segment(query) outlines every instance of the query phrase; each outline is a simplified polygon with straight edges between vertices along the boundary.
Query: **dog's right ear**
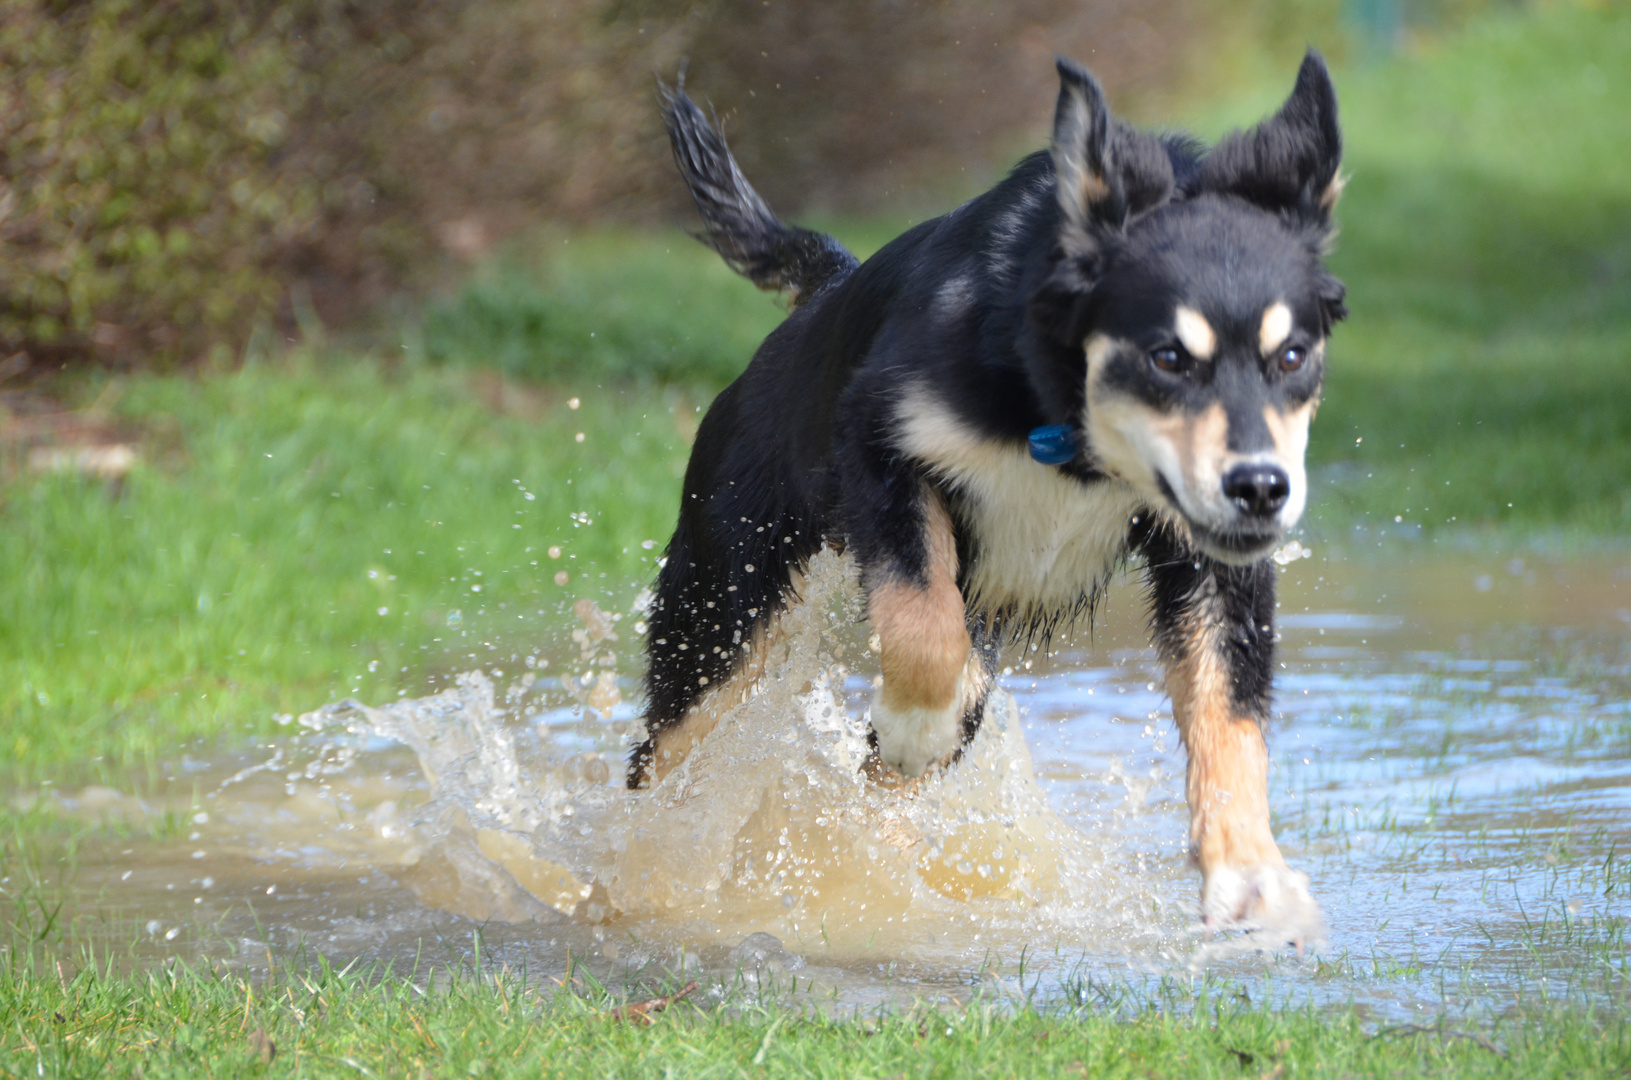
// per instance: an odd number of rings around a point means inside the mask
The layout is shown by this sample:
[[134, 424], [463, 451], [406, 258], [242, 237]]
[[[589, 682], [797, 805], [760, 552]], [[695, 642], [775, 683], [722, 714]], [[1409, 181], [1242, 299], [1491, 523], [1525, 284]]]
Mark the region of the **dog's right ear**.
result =
[[1046, 337], [1067, 345], [1080, 345], [1076, 335], [1085, 299], [1097, 279], [1106, 249], [1122, 232], [1129, 219], [1169, 199], [1175, 186], [1170, 157], [1161, 142], [1112, 118], [1101, 87], [1089, 70], [1063, 56], [1056, 61], [1061, 82], [1051, 149], [1060, 214], [1055, 265], [1031, 299], [1029, 316]]
[[1056, 60], [1061, 83], [1051, 147], [1060, 210], [1059, 247], [1067, 258], [1089, 259], [1101, 251], [1105, 241], [1120, 233], [1129, 219], [1169, 199], [1174, 187], [1171, 159], [1160, 141], [1112, 118], [1101, 87], [1089, 70], [1062, 56]]
[[1085, 68], [1061, 56], [1056, 61], [1061, 83], [1056, 111], [1051, 149], [1061, 215], [1059, 243], [1067, 257], [1087, 257], [1098, 251], [1098, 234], [1103, 227], [1119, 228], [1125, 218], [1125, 204], [1110, 167], [1111, 139], [1111, 120], [1103, 92], [1096, 78]]

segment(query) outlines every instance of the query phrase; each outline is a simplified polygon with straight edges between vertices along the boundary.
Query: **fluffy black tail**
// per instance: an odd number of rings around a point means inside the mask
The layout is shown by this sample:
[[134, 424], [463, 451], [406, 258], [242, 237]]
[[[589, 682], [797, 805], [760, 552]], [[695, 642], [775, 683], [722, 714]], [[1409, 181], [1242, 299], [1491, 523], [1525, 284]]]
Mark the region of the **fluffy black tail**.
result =
[[685, 180], [706, 226], [700, 238], [722, 256], [728, 265], [764, 290], [786, 292], [793, 307], [806, 302], [826, 285], [845, 276], [859, 266], [859, 260], [832, 236], [789, 226], [780, 221], [744, 177], [721, 135], [684, 91], [683, 76], [675, 87], [661, 86], [661, 108], [677, 165]]

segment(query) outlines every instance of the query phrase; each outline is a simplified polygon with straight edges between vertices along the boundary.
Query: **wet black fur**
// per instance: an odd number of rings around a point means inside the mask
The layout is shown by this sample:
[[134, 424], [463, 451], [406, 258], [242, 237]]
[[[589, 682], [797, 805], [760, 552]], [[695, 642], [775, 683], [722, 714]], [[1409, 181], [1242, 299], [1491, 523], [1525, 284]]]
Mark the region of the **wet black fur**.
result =
[[[827, 542], [842, 545], [858, 559], [863, 582], [928, 580], [922, 528], [924, 492], [935, 480], [894, 447], [895, 410], [906, 378], [925, 380], [979, 438], [1021, 445], [1038, 424], [1077, 424], [1085, 403], [1084, 338], [1102, 329], [1150, 347], [1169, 342], [1174, 297], [1204, 296], [1221, 308], [1201, 312], [1222, 326], [1234, 309], [1259, 312], [1280, 295], [1322, 336], [1343, 313], [1341, 286], [1319, 263], [1331, 233], [1328, 191], [1341, 155], [1334, 96], [1322, 59], [1310, 51], [1291, 97], [1278, 115], [1208, 151], [1187, 137], [1145, 135], [1109, 117], [1093, 76], [1065, 60], [1054, 151], [1030, 155], [991, 191], [899, 237], [863, 264], [830, 237], [783, 226], [742, 176], [717, 132], [681, 90], [664, 91], [663, 106], [677, 161], [706, 223], [705, 241], [759, 286], [791, 291], [797, 304], [737, 380], [717, 397], [699, 429], [685, 478], [682, 504], [648, 619], [647, 732], [671, 726], [741, 662], [754, 631], [792, 600], [791, 575]], [[1198, 614], [1223, 624], [1235, 706], [1264, 718], [1271, 691], [1273, 574], [1265, 562], [1240, 567], [1213, 561], [1143, 513], [1129, 522], [1125, 552], [1145, 557], [1156, 644], [1168, 661], [1181, 658], [1185, 619]], [[1172, 377], [1144, 363], [1122, 364], [1114, 373], [1125, 391], [1172, 410], [1219, 392], [1208, 380], [1245, 377], [1223, 362]], [[1296, 404], [1318, 393], [1322, 371], [1314, 362], [1292, 376], [1259, 375], [1247, 401]], [[1002, 637], [1032, 628], [1000, 613], [971, 617], [971, 630], [991, 672]], [[1056, 172], [1079, 168], [1101, 178], [1108, 194], [1080, 209], [1060, 201]], [[1108, 482], [1086, 451], [1060, 468], [1085, 486]], [[650, 737], [631, 754], [628, 783], [641, 787], [654, 748]], [[966, 301], [950, 311], [935, 298], [954, 279], [966, 282]], [[957, 540], [964, 574], [980, 555], [959, 523]], [[1079, 606], [1090, 606], [1100, 583], [1083, 581]], [[979, 725], [977, 708], [965, 720], [965, 743]], [[942, 491], [957, 521], [957, 494]], [[1243, 439], [1264, 435], [1243, 422]]]
[[743, 176], [719, 131], [683, 91], [683, 77], [676, 87], [662, 89], [661, 108], [675, 160], [706, 226], [701, 238], [733, 268], [764, 290], [787, 292], [795, 307], [809, 299], [820, 287], [842, 278], [859, 266], [859, 260], [831, 236], [788, 226], [779, 220]]

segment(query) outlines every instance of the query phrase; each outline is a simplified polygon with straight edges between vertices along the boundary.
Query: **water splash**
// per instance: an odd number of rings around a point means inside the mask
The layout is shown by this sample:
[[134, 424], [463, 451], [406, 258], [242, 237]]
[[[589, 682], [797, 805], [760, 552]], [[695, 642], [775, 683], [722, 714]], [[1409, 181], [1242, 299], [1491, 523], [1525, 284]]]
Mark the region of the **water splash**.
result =
[[412, 748], [432, 792], [408, 821], [413, 847], [403, 879], [429, 904], [473, 917], [521, 921], [555, 913], [651, 941], [730, 948], [754, 934], [770, 934], [795, 952], [842, 964], [877, 958], [939, 966], [1046, 945], [1077, 954], [1149, 945], [1174, 929], [1154, 916], [1156, 885], [1123, 867], [1108, 845], [1071, 827], [1050, 808], [1032, 768], [1012, 696], [993, 693], [979, 736], [957, 767], [908, 786], [883, 787], [864, 778], [867, 722], [845, 706], [844, 630], [854, 624], [858, 591], [851, 562], [824, 552], [810, 566], [803, 602], [783, 617], [758, 692], [731, 710], [679, 768], [647, 792], [624, 791], [600, 753], [582, 751], [582, 729], [621, 706], [606, 646], [617, 639], [608, 617], [587, 600], [578, 602], [580, 661], [592, 678], [562, 677], [585, 719], [574, 725], [527, 724], [515, 686], [502, 701], [493, 677], [470, 671], [445, 693], [375, 708], [347, 700], [300, 717], [313, 732], [349, 735], [299, 773], [307, 781], [352, 769], [359, 747], [383, 738]]

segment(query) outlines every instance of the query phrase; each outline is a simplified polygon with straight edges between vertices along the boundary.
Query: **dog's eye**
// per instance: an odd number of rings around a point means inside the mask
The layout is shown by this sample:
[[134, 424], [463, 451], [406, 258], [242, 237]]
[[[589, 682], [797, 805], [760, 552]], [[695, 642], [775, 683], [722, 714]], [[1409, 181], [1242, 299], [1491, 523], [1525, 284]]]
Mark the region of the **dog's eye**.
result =
[[1301, 346], [1290, 346], [1283, 350], [1280, 357], [1279, 363], [1282, 370], [1289, 372], [1295, 371], [1301, 368], [1306, 361], [1307, 351]]
[[1160, 370], [1168, 372], [1178, 372], [1184, 367], [1184, 354], [1178, 349], [1171, 346], [1163, 346], [1152, 350], [1149, 354], [1150, 362]]

